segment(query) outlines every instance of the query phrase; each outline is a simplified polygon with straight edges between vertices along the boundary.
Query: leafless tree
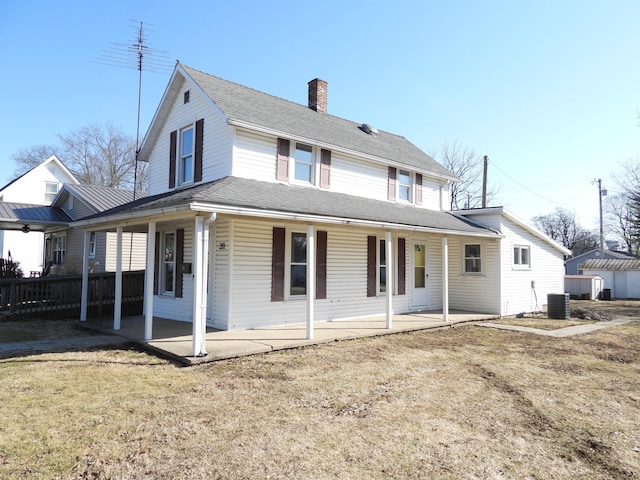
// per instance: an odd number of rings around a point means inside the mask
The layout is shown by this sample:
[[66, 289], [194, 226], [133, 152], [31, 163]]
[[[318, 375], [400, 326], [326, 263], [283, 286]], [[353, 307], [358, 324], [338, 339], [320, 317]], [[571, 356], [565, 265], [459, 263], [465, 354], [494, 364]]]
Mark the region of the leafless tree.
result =
[[[460, 182], [452, 182], [450, 186], [450, 196], [451, 200], [450, 205], [451, 210], [481, 207], [482, 203], [483, 159], [471, 148], [456, 140], [452, 142], [445, 142], [436, 156], [440, 163], [460, 179]], [[487, 193], [488, 202], [496, 195], [492, 188]]]
[[12, 160], [18, 165], [13, 175], [17, 178], [41, 163], [52, 155], [56, 154], [59, 148], [51, 145], [36, 145], [24, 148], [12, 155]]
[[561, 244], [572, 252], [575, 256], [595, 248], [599, 245], [599, 239], [597, 235], [585, 229], [579, 225], [574, 214], [563, 208], [556, 208], [552, 214], [533, 216], [532, 223], [553, 240]]
[[618, 239], [618, 243], [623, 245], [626, 252], [633, 253], [640, 248], [640, 244], [633, 239], [634, 226], [631, 220], [632, 216], [631, 201], [628, 194], [624, 193], [618, 193], [618, 194], [607, 196], [604, 202], [605, 215], [608, 232], [615, 235]]
[[146, 190], [148, 175], [145, 163], [139, 161], [137, 175], [135, 171], [136, 161], [135, 142], [133, 138], [111, 124], [103, 126], [93, 124], [68, 133], [58, 135], [61, 145], [58, 149], [46, 146], [31, 147], [23, 150], [14, 155], [13, 159], [18, 165], [18, 172], [23, 173], [47, 158], [56, 150], [59, 158], [81, 183], [91, 185], [96, 185], [133, 190], [135, 181], [136, 190]]

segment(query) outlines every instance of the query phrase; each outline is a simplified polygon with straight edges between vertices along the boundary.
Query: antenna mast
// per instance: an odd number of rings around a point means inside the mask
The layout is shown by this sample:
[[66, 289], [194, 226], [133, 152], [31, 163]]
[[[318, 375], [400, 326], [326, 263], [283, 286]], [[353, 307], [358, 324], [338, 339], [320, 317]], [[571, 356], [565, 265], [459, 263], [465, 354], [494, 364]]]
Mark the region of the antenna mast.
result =
[[132, 26], [136, 31], [133, 43], [111, 43], [110, 47], [100, 55], [95, 63], [126, 68], [135, 68], [138, 72], [138, 93], [134, 175], [133, 197], [135, 201], [137, 192], [138, 170], [139, 154], [142, 82], [142, 70], [157, 73], [170, 73], [173, 64], [168, 60], [168, 52], [150, 48], [146, 40], [144, 22], [131, 20]]

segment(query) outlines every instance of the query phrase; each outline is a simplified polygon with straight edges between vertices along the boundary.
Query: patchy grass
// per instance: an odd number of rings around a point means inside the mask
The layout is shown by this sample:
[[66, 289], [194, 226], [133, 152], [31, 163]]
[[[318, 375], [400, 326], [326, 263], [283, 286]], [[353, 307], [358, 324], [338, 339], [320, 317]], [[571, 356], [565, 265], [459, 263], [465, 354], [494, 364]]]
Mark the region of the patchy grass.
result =
[[522, 326], [545, 330], [554, 330], [571, 326], [595, 323], [595, 320], [576, 320], [572, 319], [568, 320], [550, 319], [545, 316], [532, 316], [530, 317], [526, 316], [522, 318], [508, 317], [497, 320], [493, 323], [498, 323], [506, 325]]
[[640, 322], [569, 338], [551, 338], [518, 332], [493, 330], [466, 325], [448, 329], [341, 342], [184, 368], [133, 350], [109, 350], [40, 355], [0, 361], [0, 478], [75, 479], [144, 478], [165, 479], [245, 479], [249, 478], [302, 479], [421, 479], [425, 478], [464, 479], [524, 478], [529, 479], [626, 479], [640, 477]]

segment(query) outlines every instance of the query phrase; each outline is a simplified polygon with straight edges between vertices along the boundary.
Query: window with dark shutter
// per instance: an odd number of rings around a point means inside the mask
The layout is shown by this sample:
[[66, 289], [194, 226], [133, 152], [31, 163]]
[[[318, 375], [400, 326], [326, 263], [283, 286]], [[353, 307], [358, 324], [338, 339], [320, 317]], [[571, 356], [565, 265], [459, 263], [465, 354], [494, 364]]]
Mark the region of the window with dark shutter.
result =
[[288, 181], [289, 177], [289, 165], [290, 145], [290, 141], [286, 139], [279, 138], [278, 141], [277, 151], [277, 155], [276, 176], [277, 180]]
[[176, 257], [175, 262], [175, 283], [176, 281], [175, 290], [175, 298], [182, 298], [183, 294], [183, 276], [182, 269], [184, 257], [184, 229], [178, 229], [176, 232], [176, 238], [175, 253]]
[[376, 248], [377, 240], [376, 236], [368, 236], [367, 239], [367, 297], [375, 297], [377, 293], [376, 282], [376, 277], [377, 263], [376, 256], [377, 250]]
[[176, 165], [177, 143], [177, 130], [170, 133], [170, 141], [169, 164], [169, 188], [175, 188], [176, 180]]
[[330, 188], [330, 180], [331, 158], [331, 151], [323, 149], [321, 151], [320, 176], [320, 188]]
[[316, 236], [316, 299], [326, 299], [327, 297], [326, 289], [327, 285], [327, 231], [317, 231]]
[[283, 301], [284, 299], [285, 262], [285, 229], [280, 227], [273, 227], [272, 236], [272, 278], [271, 301]]
[[397, 184], [397, 169], [393, 167], [388, 167], [388, 199], [391, 201], [395, 201], [397, 197], [396, 198]]
[[154, 264], [154, 275], [153, 294], [158, 296], [159, 290], [159, 279], [160, 257], [160, 233], [156, 232], [155, 237], [155, 241]]
[[398, 267], [397, 294], [400, 295], [405, 295], [406, 291], [406, 238], [397, 238], [397, 263]]
[[203, 169], [203, 133], [204, 119], [200, 119], [196, 121], [195, 139], [195, 143], [194, 172], [194, 182], [198, 182], [202, 181]]
[[415, 178], [415, 204], [418, 205], [422, 205], [423, 200], [422, 196], [423, 190], [422, 192], [422, 187], [423, 179], [422, 174], [416, 173]]

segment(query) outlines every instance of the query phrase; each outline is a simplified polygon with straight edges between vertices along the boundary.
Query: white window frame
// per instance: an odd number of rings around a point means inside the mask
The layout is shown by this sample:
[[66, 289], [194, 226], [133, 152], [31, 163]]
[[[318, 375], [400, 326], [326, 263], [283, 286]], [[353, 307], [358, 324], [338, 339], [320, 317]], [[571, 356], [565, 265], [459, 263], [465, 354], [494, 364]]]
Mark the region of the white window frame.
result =
[[[531, 249], [529, 245], [513, 244], [513, 249], [512, 264], [514, 269], [525, 270], [531, 269]], [[522, 253], [526, 251], [526, 262], [527, 263], [523, 262], [523, 257]]]
[[[397, 180], [397, 198], [399, 202], [409, 203], [413, 203], [413, 197], [414, 199], [413, 191], [414, 185], [412, 172], [407, 170], [398, 169]], [[403, 175], [407, 177], [408, 183], [404, 184], [401, 182], [401, 178]], [[405, 189], [407, 198], [402, 198], [401, 194]]]
[[[293, 254], [293, 236], [302, 236], [308, 240], [306, 232], [292, 229], [287, 231], [287, 234], [285, 243], [286, 255], [285, 260], [286, 264], [285, 285], [285, 292], [287, 292], [287, 298], [292, 299], [306, 299], [307, 293], [306, 289], [307, 281], [307, 275], [309, 270], [308, 265], [308, 260], [306, 252], [306, 242], [305, 245], [305, 261], [294, 261]], [[305, 266], [305, 272], [304, 293], [294, 293], [292, 290], [292, 273], [293, 267], [297, 267], [300, 266]]]
[[[60, 185], [58, 182], [53, 182], [45, 181], [44, 196], [45, 201], [51, 203], [53, 202], [59, 191]], [[50, 187], [55, 187], [55, 191], [50, 191]]]
[[[160, 265], [159, 280], [159, 286], [158, 290], [161, 296], [175, 296], [176, 286], [176, 279], [177, 275], [176, 268], [176, 248], [177, 232], [173, 230], [171, 231], [163, 231], [161, 235], [160, 257], [159, 261]], [[173, 235], [173, 252], [171, 261], [167, 261], [167, 235]], [[167, 278], [167, 267], [172, 266], [173, 276], [171, 290], [166, 290]]]
[[64, 261], [66, 256], [66, 232], [61, 234], [52, 234], [51, 260], [54, 265], [64, 265]]
[[[178, 160], [177, 171], [178, 185], [188, 185], [194, 183], [195, 167], [195, 124], [191, 124], [184, 127], [179, 130]], [[187, 131], [191, 131], [191, 148], [190, 152], [184, 152], [185, 143], [184, 138]], [[190, 168], [190, 178], [186, 178], [187, 169], [185, 169], [185, 162], [189, 162]]]
[[90, 232], [89, 241], [89, 255], [88, 253], [89, 258], [95, 258], [96, 254], [96, 240], [97, 234], [95, 231], [91, 231], [93, 232]]
[[[316, 159], [317, 152], [314, 146], [301, 142], [291, 141], [291, 152], [290, 150], [291, 167], [290, 178], [293, 179], [293, 182], [307, 185], [315, 185], [317, 160]], [[309, 167], [310, 172], [309, 179], [298, 179], [296, 176], [296, 169], [297, 165], [304, 165]], [[310, 148], [310, 162], [301, 161], [295, 156], [298, 150], [298, 146], [305, 147], [304, 149], [299, 149], [302, 151], [307, 151], [306, 148]]]
[[[462, 248], [462, 272], [466, 275], [482, 275], [484, 266], [484, 252], [483, 245], [478, 242], [464, 242]], [[467, 270], [467, 260], [475, 260], [476, 258], [479, 262], [479, 271]], [[479, 249], [479, 256], [475, 256], [467, 255], [467, 247], [475, 247], [476, 245]]]

